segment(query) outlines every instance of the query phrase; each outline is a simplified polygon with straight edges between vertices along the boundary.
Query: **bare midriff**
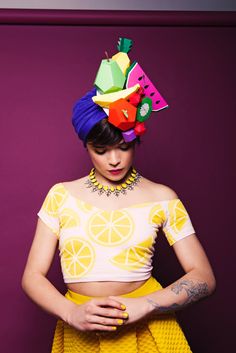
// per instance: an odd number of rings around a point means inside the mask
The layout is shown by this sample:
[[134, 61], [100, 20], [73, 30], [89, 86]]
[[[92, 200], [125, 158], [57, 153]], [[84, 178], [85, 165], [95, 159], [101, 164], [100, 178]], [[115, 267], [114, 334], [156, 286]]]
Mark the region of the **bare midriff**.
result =
[[74, 292], [84, 295], [89, 296], [95, 297], [96, 296], [103, 296], [101, 297], [108, 296], [113, 295], [113, 296], [125, 294], [133, 291], [143, 285], [147, 280], [141, 280], [143, 281], [128, 282], [108, 281], [102, 282], [104, 281], [91, 282], [69, 283], [67, 283], [67, 288]]

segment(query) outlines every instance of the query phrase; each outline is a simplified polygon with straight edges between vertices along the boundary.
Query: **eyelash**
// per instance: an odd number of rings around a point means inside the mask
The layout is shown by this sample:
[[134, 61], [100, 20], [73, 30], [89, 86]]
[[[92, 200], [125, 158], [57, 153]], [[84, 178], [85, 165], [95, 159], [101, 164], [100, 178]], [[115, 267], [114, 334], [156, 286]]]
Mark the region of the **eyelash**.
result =
[[[124, 148], [123, 146], [123, 148], [121, 147], [119, 148], [123, 151], [127, 151], [130, 147], [130, 146]], [[95, 150], [95, 153], [101, 155], [105, 153], [107, 151], [104, 151], [100, 152]]]

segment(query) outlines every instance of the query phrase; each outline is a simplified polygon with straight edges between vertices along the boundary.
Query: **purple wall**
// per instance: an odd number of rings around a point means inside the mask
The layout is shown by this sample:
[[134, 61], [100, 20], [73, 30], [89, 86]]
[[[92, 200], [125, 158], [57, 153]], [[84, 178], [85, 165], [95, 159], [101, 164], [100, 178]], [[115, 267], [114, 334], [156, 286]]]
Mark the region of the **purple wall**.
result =
[[[111, 54], [116, 53], [116, 42], [119, 36], [131, 37], [135, 43], [130, 55], [132, 60], [138, 60], [170, 105], [169, 109], [153, 115], [148, 124], [148, 130], [137, 153], [136, 166], [145, 176], [155, 181], [169, 185], [177, 192], [187, 207], [196, 230], [214, 268], [218, 283], [217, 293], [208, 299], [178, 314], [194, 353], [230, 351], [230, 339], [233, 335], [233, 298], [235, 286], [231, 275], [235, 243], [233, 209], [234, 205], [232, 164], [235, 136], [233, 125], [235, 117], [235, 70], [236, 54], [235, 47], [236, 27], [158, 27], [46, 26], [2, 25], [0, 29], [0, 54], [1, 149], [2, 222], [1, 261], [2, 288], [1, 293], [1, 352], [44, 353], [49, 352], [55, 323], [55, 319], [42, 311], [27, 299], [20, 287], [20, 281], [34, 233], [36, 222], [36, 214], [49, 187], [56, 182], [75, 179], [87, 174], [91, 166], [85, 150], [75, 135], [70, 122], [71, 108], [76, 99], [90, 89], [105, 49]], [[164, 286], [177, 279], [183, 273], [172, 250], [161, 237], [157, 246], [155, 275]], [[57, 257], [49, 276], [58, 289], [64, 292], [65, 288], [62, 281]]]

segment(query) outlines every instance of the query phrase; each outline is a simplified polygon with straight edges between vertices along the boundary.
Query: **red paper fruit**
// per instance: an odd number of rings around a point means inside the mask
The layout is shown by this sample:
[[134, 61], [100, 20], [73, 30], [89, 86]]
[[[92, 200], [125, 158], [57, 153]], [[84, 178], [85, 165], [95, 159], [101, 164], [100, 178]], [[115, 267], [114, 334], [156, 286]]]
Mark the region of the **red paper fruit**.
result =
[[129, 130], [130, 129], [134, 127], [136, 122], [136, 116], [137, 108], [135, 107], [126, 100], [122, 98], [110, 104], [109, 109], [109, 114], [108, 121], [115, 126], [123, 131]]

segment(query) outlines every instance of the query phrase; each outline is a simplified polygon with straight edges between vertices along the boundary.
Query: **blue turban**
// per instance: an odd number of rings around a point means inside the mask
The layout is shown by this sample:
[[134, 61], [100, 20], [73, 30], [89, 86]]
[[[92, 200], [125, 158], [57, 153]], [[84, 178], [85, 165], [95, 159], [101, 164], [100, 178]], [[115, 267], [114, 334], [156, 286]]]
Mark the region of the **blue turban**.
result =
[[104, 118], [107, 118], [107, 115], [103, 109], [99, 106], [93, 102], [92, 97], [96, 95], [96, 88], [93, 88], [91, 91], [87, 92], [87, 94], [77, 101], [73, 109], [72, 123], [74, 127], [76, 132], [81, 140], [86, 141], [87, 136], [94, 125]]

